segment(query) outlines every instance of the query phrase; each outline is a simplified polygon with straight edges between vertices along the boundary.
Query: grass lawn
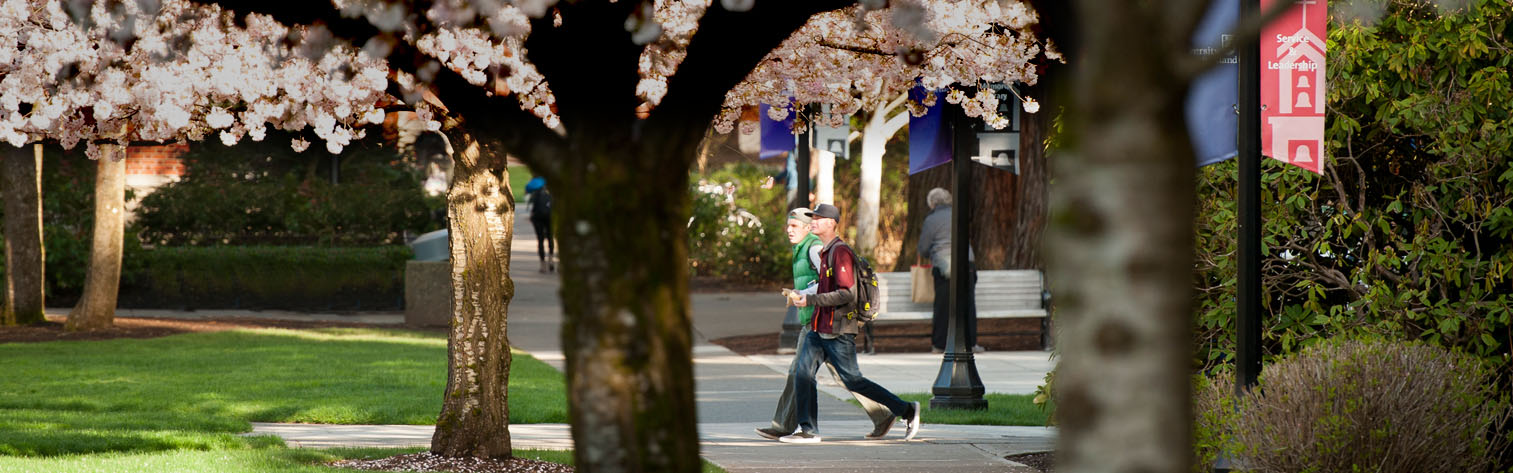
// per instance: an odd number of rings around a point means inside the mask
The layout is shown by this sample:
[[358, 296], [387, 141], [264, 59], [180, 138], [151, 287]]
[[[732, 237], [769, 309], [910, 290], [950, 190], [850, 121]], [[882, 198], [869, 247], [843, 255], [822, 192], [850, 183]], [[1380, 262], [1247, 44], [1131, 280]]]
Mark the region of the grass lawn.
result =
[[[976, 411], [967, 410], [931, 409], [928, 402], [934, 395], [926, 393], [898, 394], [904, 401], [919, 401], [922, 409], [921, 420], [923, 424], [997, 425], [1010, 426], [1046, 426], [1046, 413], [1032, 403], [1033, 395], [1025, 394], [1001, 394], [989, 393], [984, 396], [988, 403], [988, 409]], [[854, 399], [848, 399], [851, 404], [860, 406]]]
[[[97, 341], [0, 344], [5, 376], [0, 377], [0, 470], [19, 457], [185, 450], [225, 452], [270, 445], [270, 440], [235, 435], [249, 430], [251, 421], [350, 424], [432, 424], [439, 412], [446, 378], [446, 340], [444, 335], [380, 329], [279, 330], [269, 329], [175, 335], [161, 338]], [[522, 353], [515, 354], [510, 383], [511, 420], [515, 423], [558, 423], [566, 421], [564, 377], [551, 367]]]
[[522, 205], [525, 201], [525, 193], [524, 189], [527, 182], [534, 177], [528, 167], [521, 165], [514, 166], [508, 166], [507, 171], [508, 171], [510, 187], [517, 205]]
[[[372, 459], [417, 452], [424, 449], [337, 448], [324, 449], [252, 448], [252, 449], [207, 451], [180, 451], [79, 455], [70, 455], [58, 457], [14, 458], [0, 457], [0, 473], [32, 473], [42, 471], [54, 473], [88, 473], [101, 472], [124, 473], [194, 472], [241, 473], [300, 473], [355, 472], [360, 470], [332, 468], [319, 465], [341, 459]], [[515, 450], [514, 455], [519, 457], [565, 464], [574, 464], [572, 451], [535, 450]], [[703, 471], [707, 473], [724, 473], [722, 469], [704, 460]]]

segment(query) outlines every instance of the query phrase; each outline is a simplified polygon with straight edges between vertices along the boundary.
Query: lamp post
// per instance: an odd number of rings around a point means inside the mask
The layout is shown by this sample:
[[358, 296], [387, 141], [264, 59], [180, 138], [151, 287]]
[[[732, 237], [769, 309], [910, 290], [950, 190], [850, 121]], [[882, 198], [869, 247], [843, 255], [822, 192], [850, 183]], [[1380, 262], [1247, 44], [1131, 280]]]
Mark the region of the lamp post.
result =
[[952, 223], [952, 242], [949, 317], [946, 351], [932, 391], [931, 408], [972, 409], [987, 409], [987, 402], [983, 397], [985, 389], [977, 370], [972, 346], [968, 346], [965, 331], [967, 324], [967, 300], [974, 290], [968, 256], [970, 242], [969, 235], [973, 198], [971, 194], [971, 168], [973, 163], [970, 157], [977, 149], [976, 136], [959, 106], [947, 105], [944, 109], [951, 127], [953, 148], [952, 157], [953, 174]]

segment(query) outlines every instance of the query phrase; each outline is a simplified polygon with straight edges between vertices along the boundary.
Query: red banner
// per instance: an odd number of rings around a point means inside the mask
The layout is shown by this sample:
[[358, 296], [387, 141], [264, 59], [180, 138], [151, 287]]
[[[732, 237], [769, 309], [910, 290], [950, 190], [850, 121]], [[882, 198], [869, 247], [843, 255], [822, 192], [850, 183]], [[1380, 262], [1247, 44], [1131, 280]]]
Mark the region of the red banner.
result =
[[1267, 11], [1280, 1], [1294, 3], [1290, 9], [1261, 30], [1260, 41], [1261, 135], [1262, 154], [1322, 174], [1324, 158], [1325, 100], [1325, 72], [1326, 4], [1324, 0], [1261, 0], [1261, 11]]

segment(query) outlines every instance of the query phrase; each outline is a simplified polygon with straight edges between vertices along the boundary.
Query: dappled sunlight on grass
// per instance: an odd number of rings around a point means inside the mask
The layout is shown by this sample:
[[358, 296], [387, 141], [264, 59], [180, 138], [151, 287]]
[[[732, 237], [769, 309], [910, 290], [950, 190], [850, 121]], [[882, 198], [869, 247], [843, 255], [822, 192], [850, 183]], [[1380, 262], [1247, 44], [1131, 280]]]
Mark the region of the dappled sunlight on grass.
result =
[[[342, 328], [310, 331], [267, 329], [185, 334], [152, 339], [0, 344], [0, 359], [7, 360], [7, 375], [0, 379], [0, 455], [56, 455], [83, 453], [242, 449], [260, 442], [235, 435], [250, 430], [250, 422], [292, 422], [350, 424], [433, 424], [439, 411], [446, 380], [446, 339], [443, 334], [371, 329]], [[510, 382], [511, 421], [515, 423], [566, 422], [564, 376], [544, 363], [516, 352]]]

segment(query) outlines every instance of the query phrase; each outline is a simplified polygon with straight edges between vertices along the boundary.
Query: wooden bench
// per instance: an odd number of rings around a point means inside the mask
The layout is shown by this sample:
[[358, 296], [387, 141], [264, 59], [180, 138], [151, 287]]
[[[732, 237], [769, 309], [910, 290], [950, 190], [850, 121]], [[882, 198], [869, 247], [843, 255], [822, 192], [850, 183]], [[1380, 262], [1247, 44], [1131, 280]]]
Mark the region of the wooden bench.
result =
[[[990, 270], [978, 272], [978, 280], [975, 288], [977, 315], [978, 319], [991, 318], [1040, 318], [1040, 328], [1039, 332], [1007, 333], [998, 335], [1039, 335], [1042, 348], [1049, 347], [1049, 327], [1047, 307], [1050, 295], [1045, 291], [1042, 273], [1038, 270]], [[881, 309], [875, 323], [888, 324], [894, 322], [916, 322], [933, 320], [933, 302], [917, 303], [912, 301], [910, 274], [906, 272], [878, 273]], [[944, 293], [936, 297], [948, 297]]]

